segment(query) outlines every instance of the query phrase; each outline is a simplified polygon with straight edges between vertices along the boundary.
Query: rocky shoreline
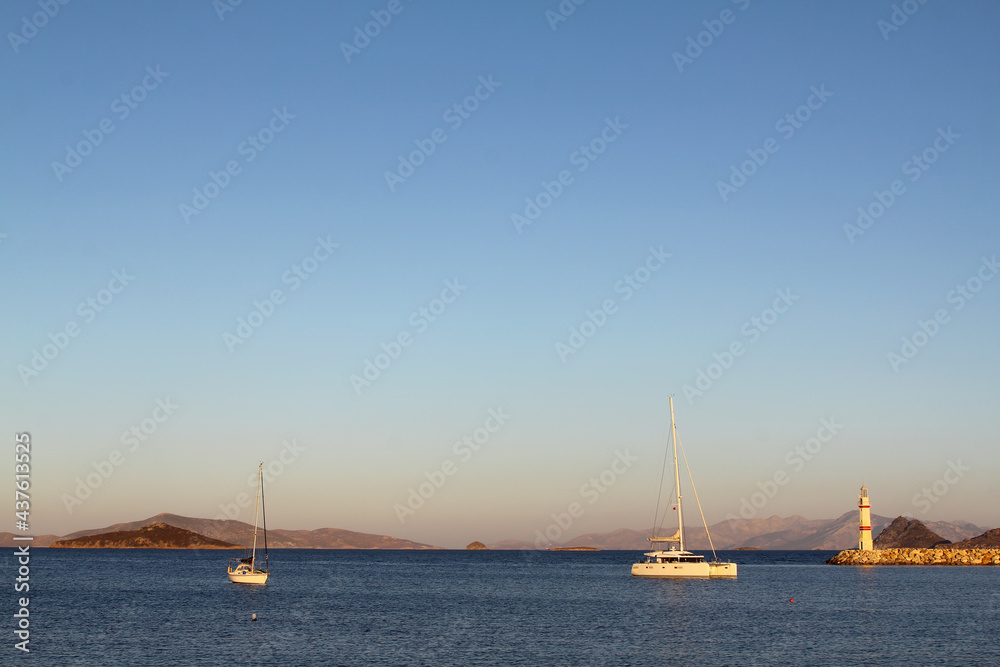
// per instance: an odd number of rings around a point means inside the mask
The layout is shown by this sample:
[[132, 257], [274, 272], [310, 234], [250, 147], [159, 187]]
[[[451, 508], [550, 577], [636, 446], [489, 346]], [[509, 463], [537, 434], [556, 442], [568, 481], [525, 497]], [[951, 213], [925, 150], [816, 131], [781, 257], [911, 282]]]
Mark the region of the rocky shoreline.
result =
[[1000, 549], [992, 548], [954, 549], [942, 548], [893, 548], [862, 551], [855, 549], [842, 551], [826, 562], [836, 565], [1000, 565]]

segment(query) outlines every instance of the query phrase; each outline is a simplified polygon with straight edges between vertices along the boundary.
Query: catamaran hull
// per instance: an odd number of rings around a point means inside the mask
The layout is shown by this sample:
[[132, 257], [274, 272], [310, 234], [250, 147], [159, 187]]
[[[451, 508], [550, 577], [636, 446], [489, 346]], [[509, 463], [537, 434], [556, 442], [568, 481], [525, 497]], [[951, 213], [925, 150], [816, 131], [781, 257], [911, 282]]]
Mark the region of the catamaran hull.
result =
[[737, 578], [737, 565], [733, 563], [637, 563], [632, 566], [631, 574], [634, 576], [654, 578]]
[[262, 585], [266, 583], [269, 573], [257, 571], [250, 573], [237, 573], [229, 572], [228, 575], [229, 579], [232, 583], [249, 584], [258, 584]]
[[639, 563], [633, 564], [631, 574], [635, 576], [658, 578], [711, 578], [710, 569], [708, 563]]
[[737, 578], [737, 564], [728, 562], [719, 562], [717, 563], [709, 563], [710, 577], [713, 578]]

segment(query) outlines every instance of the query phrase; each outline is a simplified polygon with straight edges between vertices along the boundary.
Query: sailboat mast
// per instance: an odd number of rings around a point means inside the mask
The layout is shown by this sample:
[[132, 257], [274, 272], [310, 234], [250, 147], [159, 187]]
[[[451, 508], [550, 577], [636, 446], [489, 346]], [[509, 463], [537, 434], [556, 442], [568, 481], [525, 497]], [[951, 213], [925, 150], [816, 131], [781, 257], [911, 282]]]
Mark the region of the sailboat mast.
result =
[[671, 425], [674, 448], [675, 481], [677, 492], [678, 530], [679, 544], [679, 550], [684, 551], [683, 538], [683, 528], [682, 499], [679, 477], [678, 445], [673, 405], [673, 398], [671, 395], [669, 399], [671, 418]]
[[255, 567], [255, 553], [257, 537], [257, 531], [258, 515], [260, 507], [260, 497], [262, 469], [262, 462], [259, 466], [257, 496], [255, 504], [255, 516], [254, 531], [252, 552], [251, 561], [251, 567]]

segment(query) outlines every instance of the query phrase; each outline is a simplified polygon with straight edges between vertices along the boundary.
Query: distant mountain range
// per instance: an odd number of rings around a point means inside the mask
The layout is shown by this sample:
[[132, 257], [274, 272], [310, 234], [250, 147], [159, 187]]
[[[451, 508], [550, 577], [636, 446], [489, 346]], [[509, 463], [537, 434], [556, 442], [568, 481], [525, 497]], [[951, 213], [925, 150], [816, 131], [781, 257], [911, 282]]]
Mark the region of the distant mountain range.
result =
[[[858, 540], [858, 511], [850, 511], [835, 519], [810, 520], [797, 515], [785, 518], [774, 516], [764, 519], [737, 519], [719, 522], [709, 527], [715, 549], [722, 550], [750, 547], [768, 550], [841, 550], [856, 547]], [[586, 534], [564, 542], [538, 545], [532, 542], [507, 540], [488, 545], [490, 549], [524, 549], [579, 546], [586, 546], [609, 550], [642, 550], [648, 548], [649, 530], [619, 529], [611, 532]], [[926, 522], [926, 526], [935, 533], [954, 543], [983, 534], [985, 529], [967, 522]], [[709, 549], [709, 543], [703, 527], [687, 526], [685, 530], [685, 548], [697, 550]], [[877, 535], [893, 519], [872, 514], [872, 532]]]
[[[770, 550], [839, 550], [855, 548], [858, 537], [858, 512], [850, 511], [835, 519], [812, 520], [799, 516], [723, 521], [710, 526], [714, 547], [721, 550], [749, 547]], [[435, 549], [439, 547], [391, 537], [331, 528], [313, 530], [268, 529], [268, 546], [274, 548], [361, 549]], [[247, 523], [231, 520], [190, 518], [171, 514], [161, 514], [139, 521], [117, 524], [102, 528], [74, 532], [61, 538], [54, 535], [36, 536], [31, 545], [44, 547], [59, 539], [72, 539], [105, 533], [132, 531], [156, 523], [163, 523], [214, 539], [247, 547], [252, 543], [253, 527]], [[517, 549], [589, 547], [605, 550], [643, 550], [648, 548], [648, 530], [619, 529], [611, 532], [585, 534], [564, 542], [536, 544], [528, 541], [506, 540], [487, 545], [491, 549]], [[927, 528], [947, 540], [957, 543], [984, 535], [985, 529], [970, 523], [958, 522], [924, 522]], [[685, 548], [707, 550], [709, 546], [703, 527], [685, 527]], [[893, 520], [887, 517], [872, 515], [873, 535], [877, 535]], [[25, 544], [13, 541], [14, 533], [0, 533], [0, 548]]]

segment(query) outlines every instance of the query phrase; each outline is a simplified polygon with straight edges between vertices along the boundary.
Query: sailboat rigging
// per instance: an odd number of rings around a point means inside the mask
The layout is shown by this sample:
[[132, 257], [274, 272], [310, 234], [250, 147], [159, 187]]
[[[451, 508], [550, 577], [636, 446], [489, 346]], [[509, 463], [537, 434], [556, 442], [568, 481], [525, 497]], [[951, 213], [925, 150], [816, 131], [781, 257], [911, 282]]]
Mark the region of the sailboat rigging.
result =
[[[737, 578], [737, 563], [719, 561], [715, 552], [693, 480], [684, 454], [685, 463], [713, 555], [713, 561], [707, 563], [704, 556], [684, 550], [684, 526], [678, 455], [679, 445], [673, 407], [673, 396], [669, 398], [671, 421], [671, 438], [673, 445], [674, 478], [678, 527], [674, 535], [664, 536], [657, 536], [656, 515], [654, 515], [654, 524], [650, 538], [650, 551], [645, 553], [646, 560], [632, 565], [631, 574], [635, 576], [658, 578]], [[657, 548], [657, 544], [670, 543], [669, 549]], [[662, 492], [663, 481], [661, 476], [660, 492]], [[657, 515], [659, 508], [659, 493], [657, 503]]]
[[[262, 464], [260, 462], [258, 472], [258, 480], [257, 497], [255, 508], [254, 530], [252, 547], [249, 556], [230, 559], [227, 571], [229, 579], [232, 583], [255, 584], [265, 584], [269, 575], [266, 522], [266, 514], [263, 491]], [[256, 569], [256, 553], [258, 526], [258, 511], [263, 521], [264, 559], [265, 557], [264, 570]]]

